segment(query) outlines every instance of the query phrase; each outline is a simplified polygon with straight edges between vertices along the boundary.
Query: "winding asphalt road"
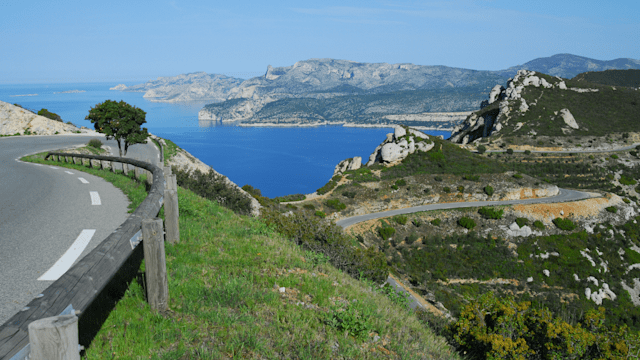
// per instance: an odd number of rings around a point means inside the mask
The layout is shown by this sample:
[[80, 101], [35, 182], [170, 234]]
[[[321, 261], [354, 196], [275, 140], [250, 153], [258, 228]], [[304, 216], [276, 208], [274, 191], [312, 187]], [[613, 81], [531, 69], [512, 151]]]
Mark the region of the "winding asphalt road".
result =
[[[22, 162], [17, 160], [24, 155], [86, 144], [90, 139], [97, 138], [111, 148], [114, 156], [118, 156], [116, 141], [105, 141], [104, 136], [57, 135], [53, 136], [21, 136], [0, 138], [0, 324], [7, 320], [45, 289], [74, 263], [88, 253], [127, 219], [129, 201], [121, 191], [101, 178], [71, 169]], [[153, 143], [133, 145], [125, 156], [159, 164], [159, 152]]]
[[575, 201], [585, 199], [592, 197], [589, 193], [574, 190], [560, 189], [558, 195], [550, 197], [519, 200], [493, 201], [459, 202], [451, 203], [440, 203], [424, 205], [401, 209], [385, 211], [376, 213], [355, 216], [342, 219], [335, 223], [344, 228], [368, 220], [424, 211], [449, 209], [471, 207], [493, 206], [502, 205], [527, 204], [546, 203], [553, 203]]

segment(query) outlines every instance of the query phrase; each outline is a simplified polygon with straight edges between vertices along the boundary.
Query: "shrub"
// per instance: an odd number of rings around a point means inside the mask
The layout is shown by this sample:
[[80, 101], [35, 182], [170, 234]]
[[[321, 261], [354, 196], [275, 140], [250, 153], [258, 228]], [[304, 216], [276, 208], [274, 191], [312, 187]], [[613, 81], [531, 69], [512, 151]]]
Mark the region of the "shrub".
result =
[[432, 189], [427, 188], [422, 191], [426, 194], [429, 194], [431, 190]]
[[434, 180], [438, 182], [442, 182], [443, 180], [443, 178], [439, 176], [435, 176], [434, 179]]
[[88, 146], [96, 148], [96, 149], [100, 149], [103, 144], [99, 139], [91, 139], [87, 144]]
[[332, 179], [327, 184], [316, 190], [317, 194], [322, 195], [327, 193], [333, 189], [337, 185], [337, 181], [335, 181]]
[[48, 110], [44, 108], [37, 112], [38, 115], [43, 116], [52, 120], [59, 121], [57, 122], [62, 122], [62, 120], [60, 116], [59, 115], [48, 111]]
[[329, 207], [334, 209], [338, 211], [346, 209], [346, 205], [338, 200], [339, 199], [331, 199], [326, 201], [326, 205]]
[[504, 209], [496, 210], [493, 208], [487, 207], [483, 207], [478, 210], [478, 211], [481, 215], [487, 219], [501, 219], [504, 213]]
[[613, 159], [617, 159], [616, 160], [620, 158], [615, 154], [613, 154], [609, 156]]
[[485, 186], [484, 191], [485, 193], [489, 196], [493, 195], [494, 191], [493, 187], [488, 185], [489, 186]]
[[524, 153], [526, 155], [530, 155], [531, 153], [531, 151], [529, 150], [525, 150]]
[[637, 183], [637, 181], [635, 179], [622, 175], [619, 181], [621, 185], [636, 185]]
[[378, 229], [379, 236], [380, 235], [384, 240], [386, 240], [392, 237], [396, 232], [395, 228], [389, 226], [385, 226]]
[[623, 202], [626, 202], [624, 203], [629, 204], [631, 201], [627, 198], [623, 198]]
[[285, 207], [289, 209], [296, 210], [297, 210], [297, 206], [296, 206], [292, 204], [286, 204], [286, 206]]
[[476, 182], [480, 180], [480, 176], [478, 175], [466, 175], [462, 177], [465, 180], [472, 181]]
[[479, 154], [483, 154], [485, 153], [487, 149], [486, 146], [482, 145], [479, 145], [477, 148], [477, 150]]
[[443, 190], [445, 193], [450, 193], [451, 191], [452, 190], [448, 187], [444, 187]]
[[398, 190], [398, 186], [394, 184], [390, 187], [394, 190]]
[[345, 309], [335, 306], [327, 313], [325, 323], [339, 331], [344, 332], [360, 340], [366, 340], [369, 333], [370, 333], [374, 330], [372, 318], [377, 315], [376, 314], [358, 303], [348, 303]]
[[546, 228], [544, 224], [541, 221], [537, 220], [533, 222], [533, 227], [540, 230], [544, 230]]
[[419, 219], [414, 219], [412, 222], [413, 225], [417, 227], [419, 227], [423, 224], [421, 220]]
[[595, 158], [594, 155], [589, 155], [588, 159], [589, 158], [591, 160], [593, 160]]
[[441, 223], [441, 219], [437, 218], [435, 219], [430, 221], [431, 224], [435, 226], [439, 226]]
[[320, 218], [325, 218], [326, 216], [327, 215], [323, 212], [318, 210], [318, 211], [315, 212], [315, 216], [316, 216]]
[[506, 153], [510, 155], [512, 155], [514, 153], [513, 149], [509, 148], [510, 149], [507, 149]]
[[315, 210], [315, 206], [312, 204], [305, 204], [304, 206], [303, 204], [303, 208], [308, 210], [312, 210], [311, 211]]
[[354, 199], [356, 195], [356, 192], [354, 191], [344, 191], [341, 195], [351, 199]]
[[528, 219], [526, 218], [516, 218], [515, 222], [516, 222], [519, 227], [522, 227], [528, 224]]
[[415, 232], [413, 232], [405, 238], [405, 243], [408, 245], [410, 245], [414, 243], [419, 237]]
[[306, 198], [305, 194], [301, 194], [297, 193], [299, 194], [292, 194], [274, 198], [272, 199], [278, 202], [285, 202], [298, 201], [305, 200]]
[[577, 226], [569, 219], [563, 219], [558, 217], [558, 218], [553, 219], [553, 223], [561, 230], [570, 231], [574, 230]]
[[172, 173], [176, 175], [177, 184], [182, 187], [188, 189], [201, 196], [210, 200], [218, 202], [221, 205], [239, 214], [247, 215], [251, 213], [251, 199], [236, 188], [228, 184], [225, 176], [216, 173], [211, 170], [205, 174], [198, 170], [192, 173], [173, 166]]
[[460, 185], [457, 187], [458, 192], [462, 193], [463, 191], [464, 193], [464, 188], [465, 190], [464, 186]]
[[476, 225], [475, 221], [472, 219], [467, 217], [463, 217], [459, 219], [457, 223], [461, 226], [470, 230], [474, 228]]
[[513, 177], [517, 179], [522, 179], [523, 177], [523, 175], [519, 174], [514, 174]]
[[607, 207], [604, 209], [608, 212], [613, 213], [617, 213], [617, 209], [618, 210], [615, 206], [609, 206], [611, 207]]
[[407, 223], [408, 219], [409, 218], [405, 215], [397, 215], [393, 217], [393, 220], [397, 223], [401, 225], [405, 225]]
[[383, 254], [376, 251], [372, 248], [364, 249], [352, 246], [356, 241], [344, 233], [343, 229], [331, 222], [324, 221], [316, 217], [307, 216], [303, 213], [295, 213], [288, 216], [284, 216], [274, 210], [263, 209], [261, 216], [267, 226], [272, 226], [285, 237], [291, 239], [306, 250], [322, 253], [327, 256], [331, 264], [357, 279], [364, 278], [379, 283], [384, 282], [388, 276], [389, 271], [386, 260]]
[[400, 179], [395, 181], [395, 185], [400, 186], [406, 186], [407, 184], [406, 180], [404, 179]]

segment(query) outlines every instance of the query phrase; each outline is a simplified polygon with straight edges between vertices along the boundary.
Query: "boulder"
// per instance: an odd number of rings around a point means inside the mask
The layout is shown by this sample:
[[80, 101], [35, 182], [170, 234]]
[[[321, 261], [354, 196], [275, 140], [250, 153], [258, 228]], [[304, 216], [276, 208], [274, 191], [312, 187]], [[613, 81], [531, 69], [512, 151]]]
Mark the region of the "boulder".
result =
[[362, 158], [360, 157], [354, 157], [349, 165], [347, 170], [357, 170], [361, 168], [362, 162]]
[[528, 112], [529, 107], [526, 102], [524, 98], [522, 99], [521, 100], [521, 104], [519, 108], [519, 110], [520, 112], [525, 113], [527, 110]]
[[567, 90], [567, 87], [564, 81], [561, 81], [558, 85], [559, 89], [563, 90]]
[[387, 143], [382, 147], [381, 152], [381, 157], [384, 162], [393, 162], [401, 159], [404, 151], [406, 151], [401, 146], [395, 143]]
[[401, 137], [406, 135], [406, 131], [403, 127], [399, 126], [396, 126], [394, 130], [394, 136], [395, 140], [399, 139]]
[[560, 114], [562, 117], [565, 123], [566, 124], [570, 127], [574, 129], [579, 129], [579, 127], [575, 119], [568, 109], [564, 109], [560, 110]]
[[494, 86], [489, 95], [489, 99], [488, 103], [491, 104], [497, 100], [499, 100], [500, 95], [505, 88], [501, 85], [497, 85], [495, 86]]
[[527, 76], [523, 81], [523, 85], [525, 86], [532, 85], [536, 87], [539, 87], [540, 85], [540, 78], [536, 76]]

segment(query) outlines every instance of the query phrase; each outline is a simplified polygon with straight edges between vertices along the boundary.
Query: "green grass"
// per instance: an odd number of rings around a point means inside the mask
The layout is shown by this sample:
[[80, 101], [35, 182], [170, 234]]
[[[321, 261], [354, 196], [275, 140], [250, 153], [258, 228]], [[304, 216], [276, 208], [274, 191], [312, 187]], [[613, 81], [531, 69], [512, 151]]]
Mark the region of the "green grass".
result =
[[167, 166], [170, 164], [168, 163], [171, 158], [177, 154], [178, 146], [170, 140], [166, 139], [165, 140], [166, 146], [164, 146], [164, 165]]
[[[152, 312], [146, 302], [144, 287], [135, 280], [111, 313], [86, 353], [86, 359], [139, 358], [306, 358], [310, 359], [339, 358], [457, 358], [455, 354], [442, 338], [438, 338], [420, 322], [412, 311], [397, 303], [369, 282], [355, 280], [279, 235], [258, 219], [238, 215], [179, 186], [181, 244], [165, 244], [170, 298], [169, 311], [162, 314]], [[128, 177], [106, 171], [89, 169], [79, 165], [56, 163], [56, 165], [80, 170], [103, 177], [121, 189], [131, 199], [133, 209], [146, 197], [145, 187]], [[41, 163], [44, 154], [38, 154], [25, 159]], [[382, 337], [378, 342], [371, 342], [375, 335]], [[286, 288], [282, 294], [276, 287]]]

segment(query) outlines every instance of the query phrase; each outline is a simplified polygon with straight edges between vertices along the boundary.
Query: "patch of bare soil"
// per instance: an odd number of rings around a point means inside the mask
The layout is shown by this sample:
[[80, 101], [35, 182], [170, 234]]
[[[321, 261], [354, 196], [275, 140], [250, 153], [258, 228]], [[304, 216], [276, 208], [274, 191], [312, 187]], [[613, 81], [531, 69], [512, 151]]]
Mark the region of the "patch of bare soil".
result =
[[517, 217], [525, 217], [534, 220], [539, 220], [548, 224], [556, 217], [566, 218], [567, 217], [574, 219], [579, 218], [583, 219], [597, 217], [606, 207], [618, 205], [622, 203], [622, 199], [618, 196], [614, 194], [607, 194], [603, 197], [593, 198], [579, 201], [562, 203], [544, 204], [515, 205], [510, 208]]

